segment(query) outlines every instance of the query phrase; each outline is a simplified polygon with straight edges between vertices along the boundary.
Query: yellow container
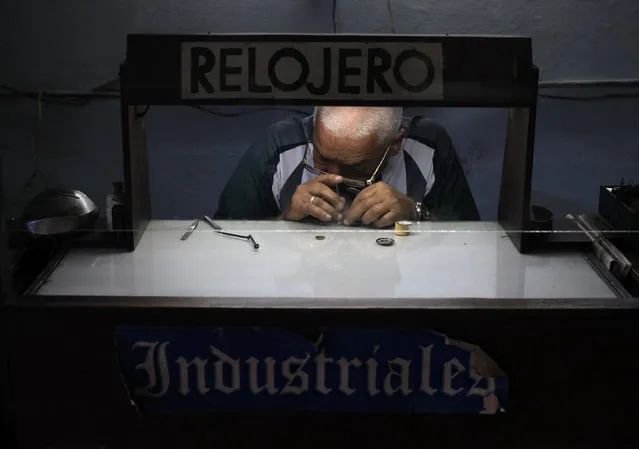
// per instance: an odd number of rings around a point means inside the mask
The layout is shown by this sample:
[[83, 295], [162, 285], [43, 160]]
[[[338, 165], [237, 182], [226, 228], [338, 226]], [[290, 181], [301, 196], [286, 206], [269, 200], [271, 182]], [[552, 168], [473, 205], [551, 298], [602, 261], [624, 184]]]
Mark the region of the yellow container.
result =
[[409, 235], [410, 229], [410, 225], [413, 223], [409, 221], [400, 221], [395, 223], [394, 235], [399, 236], [405, 236]]

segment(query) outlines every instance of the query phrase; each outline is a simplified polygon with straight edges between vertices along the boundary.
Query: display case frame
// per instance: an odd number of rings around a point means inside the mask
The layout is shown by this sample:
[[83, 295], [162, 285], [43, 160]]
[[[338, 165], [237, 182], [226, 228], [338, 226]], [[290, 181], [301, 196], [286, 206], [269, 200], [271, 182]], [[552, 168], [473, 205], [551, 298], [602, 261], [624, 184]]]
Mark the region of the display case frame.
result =
[[[24, 295], [6, 294], [3, 314], [9, 373], [7, 407], [17, 447], [41, 448], [83, 445], [87, 447], [250, 447], [267, 442], [272, 445], [303, 441], [307, 447], [399, 446], [427, 442], [430, 446], [458, 448], [472, 446], [499, 448], [573, 447], [577, 444], [601, 448], [637, 446], [633, 416], [639, 403], [632, 370], [612, 369], [614, 365], [637, 352], [639, 305], [634, 298], [600, 299], [504, 299], [474, 298], [419, 301], [390, 300], [367, 306], [342, 298], [303, 301], [277, 298], [235, 302], [224, 298], [156, 297], [41, 296], [35, 289]], [[539, 71], [532, 62], [532, 43], [529, 38], [493, 36], [270, 35], [133, 35], [128, 36], [126, 61], [121, 65], [121, 116], [127, 232], [121, 250], [134, 252], [152, 217], [148, 151], [143, 118], [147, 107], [216, 104], [247, 105], [302, 105], [329, 104], [507, 108], [509, 112], [499, 200], [499, 220], [516, 249], [523, 254], [535, 251], [529, 213]], [[511, 380], [507, 413], [492, 416], [314, 413], [211, 413], [158, 416], [141, 416], [132, 404], [115, 355], [115, 329], [121, 326], [187, 327], [192, 326], [257, 326], [288, 329], [304, 334], [320, 328], [341, 326], [433, 329], [480, 346], [496, 359]], [[380, 99], [310, 98], [259, 98], [250, 95], [219, 99], [212, 95], [194, 99], [182, 99], [182, 45], [261, 45], [280, 42], [303, 47], [305, 43], [320, 43], [334, 50], [352, 44], [376, 45], [393, 44], [411, 48], [418, 43], [442, 44], [442, 91], [414, 101], [399, 94]], [[7, 263], [5, 246], [0, 244], [3, 268]], [[5, 273], [1, 286], [5, 289], [9, 281]]]

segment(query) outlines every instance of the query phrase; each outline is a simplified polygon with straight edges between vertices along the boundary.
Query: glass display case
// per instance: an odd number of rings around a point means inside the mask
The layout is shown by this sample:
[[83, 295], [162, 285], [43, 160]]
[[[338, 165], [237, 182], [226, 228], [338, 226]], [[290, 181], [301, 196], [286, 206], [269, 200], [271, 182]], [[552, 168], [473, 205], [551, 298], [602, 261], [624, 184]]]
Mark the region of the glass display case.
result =
[[[601, 437], [598, 428], [631, 436], [633, 428], [617, 410], [635, 409], [635, 396], [624, 396], [624, 385], [632, 379], [612, 365], [635, 349], [637, 306], [628, 261], [587, 216], [556, 218], [530, 200], [539, 76], [529, 38], [484, 36], [288, 35], [206, 35], [130, 35], [120, 74], [123, 184], [117, 184], [109, 202], [110, 231], [60, 239], [50, 259], [25, 290], [8, 296], [11, 409], [19, 440], [27, 447], [48, 447], [73, 441], [115, 447], [249, 446], [265, 441], [287, 442], [302, 439], [311, 447], [358, 442], [406, 445], [416, 440], [458, 448], [486, 440], [496, 447], [534, 446], [551, 440], [560, 445]], [[223, 192], [220, 207], [186, 219], [154, 219], [145, 115], [151, 108], [185, 105], [203, 108], [219, 105], [305, 107], [305, 111], [277, 120], [240, 161]], [[497, 220], [481, 220], [454, 147], [455, 136], [427, 116], [429, 107], [500, 108], [507, 110]], [[326, 147], [342, 148], [328, 137], [318, 137], [318, 116], [337, 107], [395, 111], [398, 125], [365, 170], [341, 161], [337, 172]], [[317, 191], [300, 189], [320, 176], [328, 180]], [[389, 197], [388, 209], [367, 200], [368, 194]], [[331, 198], [347, 198], [351, 195], [332, 217]], [[289, 213], [296, 201], [304, 203], [302, 214]], [[346, 118], [337, 118], [331, 126], [342, 129]], [[229, 431], [235, 426], [252, 427], [250, 432]], [[366, 139], [353, 131], [347, 139]], [[5, 272], [3, 290], [11, 279]]]

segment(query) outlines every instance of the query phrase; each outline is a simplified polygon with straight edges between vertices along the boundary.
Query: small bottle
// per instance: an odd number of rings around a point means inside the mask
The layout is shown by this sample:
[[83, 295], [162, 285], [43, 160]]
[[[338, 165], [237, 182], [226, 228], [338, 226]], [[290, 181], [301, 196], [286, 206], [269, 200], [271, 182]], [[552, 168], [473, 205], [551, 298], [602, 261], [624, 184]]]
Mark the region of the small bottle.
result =
[[113, 182], [113, 190], [112, 194], [107, 195], [106, 204], [106, 213], [107, 227], [109, 231], [121, 231], [123, 226], [122, 219], [122, 212], [124, 205], [124, 187], [122, 182]]

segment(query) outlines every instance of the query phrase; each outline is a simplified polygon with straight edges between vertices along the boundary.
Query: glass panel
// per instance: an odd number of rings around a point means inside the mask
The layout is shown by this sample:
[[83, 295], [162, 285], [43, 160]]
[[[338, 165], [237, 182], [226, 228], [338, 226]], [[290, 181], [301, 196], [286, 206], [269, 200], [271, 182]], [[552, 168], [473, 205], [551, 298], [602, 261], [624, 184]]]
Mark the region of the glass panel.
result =
[[[87, 244], [72, 246], [36, 290], [38, 295], [75, 295], [315, 299], [328, 298], [360, 298], [362, 305], [399, 298], [414, 300], [441, 298], [615, 298], [615, 293], [579, 251], [520, 255], [497, 220], [501, 167], [508, 114], [506, 110], [406, 108], [397, 113], [390, 108], [326, 108], [320, 125], [314, 126], [313, 107], [264, 108], [223, 106], [153, 107], [144, 113], [148, 149], [152, 217], [134, 252]], [[566, 194], [593, 204], [593, 193], [604, 180], [603, 174], [579, 175], [586, 165], [592, 167], [600, 156], [582, 154], [585, 162], [568, 168], [567, 161], [546, 156], [553, 145], [542, 133], [535, 183], [535, 202], [557, 214], [589, 212], [587, 208], [560, 208], [538, 192], [557, 192], [557, 186], [567, 185]], [[74, 186], [89, 195], [101, 213], [90, 235], [112, 236], [108, 223], [118, 231], [121, 199], [110, 184], [124, 179], [98, 165], [96, 183], [85, 173], [78, 179], [78, 170], [49, 164], [42, 170], [62, 179], [67, 170]], [[363, 183], [359, 196], [338, 187]], [[77, 159], [87, 170], [95, 148]], [[332, 183], [330, 175], [317, 175], [319, 170], [351, 180]], [[329, 202], [344, 197], [344, 208], [329, 208]], [[334, 215], [326, 221], [315, 207], [323, 208]], [[558, 182], [559, 174], [578, 183]], [[297, 212], [286, 206], [299, 202]], [[188, 229], [197, 220], [197, 227], [188, 235]], [[318, 176], [324, 176], [326, 185], [318, 182]]]

